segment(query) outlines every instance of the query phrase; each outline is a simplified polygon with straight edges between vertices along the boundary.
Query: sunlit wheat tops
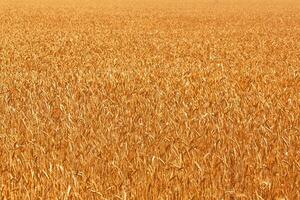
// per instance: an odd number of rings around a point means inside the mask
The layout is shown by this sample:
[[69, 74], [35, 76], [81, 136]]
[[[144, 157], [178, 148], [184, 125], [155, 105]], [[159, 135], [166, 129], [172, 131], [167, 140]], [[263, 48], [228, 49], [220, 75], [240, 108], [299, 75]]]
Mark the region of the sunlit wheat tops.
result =
[[228, 0], [210, 1], [144, 0], [104, 1], [88, 0], [84, 1], [52, 0], [0, 1], [0, 199], [83, 199], [128, 199], [162, 200], [185, 199], [296, 200], [300, 198], [300, 2], [291, 0], [240, 1]]

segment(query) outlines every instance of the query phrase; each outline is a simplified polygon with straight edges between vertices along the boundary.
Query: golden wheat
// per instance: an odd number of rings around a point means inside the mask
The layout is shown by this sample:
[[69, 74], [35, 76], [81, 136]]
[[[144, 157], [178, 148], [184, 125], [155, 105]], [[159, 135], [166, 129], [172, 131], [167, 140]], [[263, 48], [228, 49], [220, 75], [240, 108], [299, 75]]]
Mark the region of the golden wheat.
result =
[[232, 0], [204, 1], [189, 0], [184, 2], [167, 0], [119, 1], [65, 1], [48, 0], [43, 2], [33, 0], [29, 1], [1, 1], [0, 9], [0, 199], [266, 199], [300, 200], [300, 9], [298, 1], [236, 1]]

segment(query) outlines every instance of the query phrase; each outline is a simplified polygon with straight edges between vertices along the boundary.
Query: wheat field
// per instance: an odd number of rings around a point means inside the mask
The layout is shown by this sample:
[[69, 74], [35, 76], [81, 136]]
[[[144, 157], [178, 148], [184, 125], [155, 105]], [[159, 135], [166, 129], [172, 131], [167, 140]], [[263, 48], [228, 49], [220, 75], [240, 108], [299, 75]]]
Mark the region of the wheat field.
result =
[[185, 0], [120, 0], [116, 1], [102, 0], [46, 0], [0, 1], [0, 199], [6, 200], [15, 199], [117, 199], [125, 200], [132, 199], [167, 199], [264, 200], [300, 200], [300, 2], [295, 0], [249, 0]]

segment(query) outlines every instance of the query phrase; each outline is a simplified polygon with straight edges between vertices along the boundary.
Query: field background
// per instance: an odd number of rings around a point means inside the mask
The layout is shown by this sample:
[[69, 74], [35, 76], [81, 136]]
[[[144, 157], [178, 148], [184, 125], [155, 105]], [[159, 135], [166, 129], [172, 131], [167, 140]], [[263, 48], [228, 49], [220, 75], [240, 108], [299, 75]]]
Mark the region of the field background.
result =
[[217, 199], [253, 199], [296, 200], [300, 198], [300, 2], [295, 0], [283, 1], [192, 0], [180, 1], [163, 0], [83, 1], [76, 0], [16, 1], [0, 0], [0, 199]]

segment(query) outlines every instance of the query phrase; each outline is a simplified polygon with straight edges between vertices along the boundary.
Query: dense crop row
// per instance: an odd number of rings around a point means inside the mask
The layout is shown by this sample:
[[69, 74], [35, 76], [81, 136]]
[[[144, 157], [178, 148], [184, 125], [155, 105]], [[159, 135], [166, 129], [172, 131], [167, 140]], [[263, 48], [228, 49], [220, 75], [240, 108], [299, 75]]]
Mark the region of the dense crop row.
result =
[[0, 199], [203, 199], [300, 199], [300, 13], [299, 5], [267, 3], [235, 5], [220, 1], [200, 3], [195, 1], [173, 4], [169, 1], [161, 5], [155, 4], [147, 9], [141, 2], [135, 7], [133, 1], [128, 5], [124, 2], [109, 7], [67, 6], [37, 6], [3, 3], [0, 12]]

